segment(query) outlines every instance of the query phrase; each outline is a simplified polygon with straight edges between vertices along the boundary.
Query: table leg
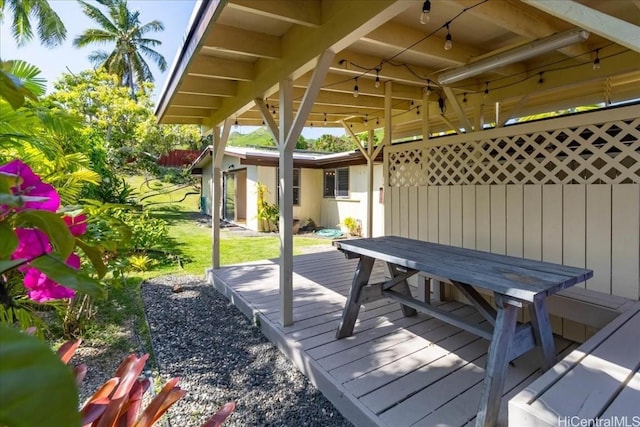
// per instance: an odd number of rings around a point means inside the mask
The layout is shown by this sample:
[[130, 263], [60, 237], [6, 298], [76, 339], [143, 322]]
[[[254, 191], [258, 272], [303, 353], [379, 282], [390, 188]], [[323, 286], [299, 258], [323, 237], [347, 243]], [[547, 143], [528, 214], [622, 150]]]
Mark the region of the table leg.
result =
[[555, 346], [553, 338], [552, 330], [548, 314], [546, 308], [544, 297], [539, 297], [534, 300], [530, 307], [530, 311], [531, 323], [536, 343], [540, 347], [542, 354], [542, 367], [544, 371], [549, 369], [555, 364], [557, 360], [555, 352]]
[[518, 307], [503, 300], [500, 296], [496, 294], [497, 315], [493, 335], [489, 349], [484, 382], [476, 422], [476, 427], [487, 427], [496, 425], [498, 418], [504, 384], [506, 378], [509, 360], [510, 348], [516, 330]]
[[[393, 290], [409, 298], [413, 298], [410, 288], [407, 281], [403, 280], [391, 288]], [[417, 310], [408, 306], [401, 305], [401, 309], [403, 313], [403, 316], [408, 317], [417, 315]], [[394, 278], [401, 274], [398, 270], [396, 265], [387, 262], [390, 272]]]
[[359, 260], [357, 268], [355, 272], [350, 291], [343, 312], [342, 319], [336, 334], [336, 339], [340, 339], [352, 335], [353, 331], [358, 315], [360, 307], [360, 295], [362, 287], [368, 284], [373, 265], [375, 260], [369, 257], [361, 256]]

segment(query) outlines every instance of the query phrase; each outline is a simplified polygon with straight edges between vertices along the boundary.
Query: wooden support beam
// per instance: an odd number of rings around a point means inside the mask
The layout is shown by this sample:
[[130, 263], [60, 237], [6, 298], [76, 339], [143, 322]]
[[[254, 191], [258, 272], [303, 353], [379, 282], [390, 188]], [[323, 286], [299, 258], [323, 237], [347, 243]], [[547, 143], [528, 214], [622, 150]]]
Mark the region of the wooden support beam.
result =
[[367, 162], [367, 226], [366, 237], [370, 238], [373, 237], [373, 207], [374, 163], [373, 153], [374, 151], [374, 129], [369, 129], [368, 133], [367, 156], [366, 154]]
[[636, 52], [640, 52], [640, 27], [631, 23], [606, 14], [571, 0], [520, 0], [527, 4], [575, 25], [586, 30], [590, 31]]
[[[326, 50], [321, 54], [314, 71], [311, 81], [310, 81], [291, 127], [284, 143], [288, 146], [295, 147], [298, 138], [303, 128], [310, 111], [313, 107], [322, 85], [325, 77], [335, 53], [331, 50]], [[293, 108], [293, 103], [291, 99], [291, 108]], [[293, 82], [291, 87], [293, 88]]]
[[[353, 80], [348, 80], [343, 73], [340, 74], [333, 71], [326, 76], [322, 89], [323, 92], [336, 92], [352, 94], [354, 84]], [[384, 88], [382, 84], [376, 88], [375, 85], [375, 74], [360, 76], [358, 82], [360, 94], [384, 98]], [[421, 87], [394, 82], [394, 91], [392, 95], [393, 99], [412, 100], [421, 97]], [[307, 87], [311, 77], [311, 73], [307, 73], [294, 81], [294, 87]], [[381, 80], [387, 81], [388, 77], [380, 76]]]
[[441, 113], [440, 116], [441, 120], [445, 122], [448, 126], [458, 134], [462, 134], [462, 133], [459, 128], [460, 127], [455, 126], [445, 115]]
[[382, 150], [385, 145], [391, 145], [392, 141], [392, 114], [391, 105], [392, 101], [391, 96], [393, 88], [393, 85], [391, 81], [387, 81], [385, 84], [385, 97], [384, 102], [385, 106], [384, 115], [385, 118], [384, 123], [384, 134], [383, 139], [378, 145], [372, 155], [372, 159], [375, 159]]
[[270, 111], [267, 108], [263, 99], [261, 98], [256, 98], [254, 101], [261, 115], [263, 120], [271, 134], [277, 146], [279, 145], [279, 130], [278, 125]]
[[528, 92], [518, 100], [517, 104], [510, 110], [508, 115], [498, 124], [495, 125], [498, 127], [502, 127], [510, 120], [516, 117], [517, 115], [525, 105], [530, 96], [532, 92]]
[[292, 279], [293, 269], [293, 238], [292, 234], [293, 214], [293, 192], [292, 188], [293, 178], [293, 149], [296, 144], [287, 144], [286, 142], [291, 130], [293, 122], [293, 84], [292, 79], [282, 79], [280, 83], [280, 100], [279, 111], [280, 115], [279, 128], [279, 170], [279, 226], [280, 248], [279, 288], [280, 296], [280, 320], [283, 327], [293, 324], [293, 283]]
[[175, 117], [185, 117], [206, 118], [210, 117], [210, 116], [214, 110], [213, 109], [199, 108], [184, 107], [176, 106], [172, 106], [167, 109], [166, 114]]
[[362, 143], [349, 125], [343, 120], [340, 121], [340, 122], [348, 135], [350, 136], [356, 145], [359, 150], [367, 160], [368, 158], [368, 153]]
[[472, 131], [472, 127], [466, 116], [465, 112], [463, 110], [451, 88], [443, 85], [443, 90], [451, 106], [454, 110], [462, 127], [464, 127], [467, 133]]
[[183, 94], [179, 93], [175, 95], [175, 96], [171, 104], [172, 107], [189, 107], [194, 108], [217, 109], [221, 106], [221, 99], [216, 97], [201, 95], [187, 94]]
[[423, 108], [422, 123], [421, 127], [422, 129], [423, 141], [427, 141], [430, 137], [430, 125], [429, 121], [430, 117], [430, 107], [429, 103], [430, 91], [427, 90], [423, 90], [422, 101]]
[[220, 228], [222, 192], [222, 178], [221, 167], [223, 158], [231, 127], [231, 119], [226, 119], [221, 130], [218, 126], [214, 127], [213, 137], [212, 162], [211, 190], [212, 190], [211, 210], [212, 226], [212, 268], [216, 269], [220, 268]]
[[190, 94], [225, 97], [235, 97], [237, 90], [237, 82], [226, 80], [213, 79], [202, 77], [187, 76], [179, 87], [178, 90], [179, 93]]

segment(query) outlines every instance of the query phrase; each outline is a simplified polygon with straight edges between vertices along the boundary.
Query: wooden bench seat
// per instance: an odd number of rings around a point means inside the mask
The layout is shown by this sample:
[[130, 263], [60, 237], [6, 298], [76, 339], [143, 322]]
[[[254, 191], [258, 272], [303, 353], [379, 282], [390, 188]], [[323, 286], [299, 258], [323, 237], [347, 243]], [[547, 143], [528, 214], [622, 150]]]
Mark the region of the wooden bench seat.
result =
[[509, 426], [548, 426], [569, 425], [576, 420], [614, 419], [621, 420], [626, 418], [627, 422], [640, 421], [640, 302], [636, 302], [610, 323], [509, 401]]

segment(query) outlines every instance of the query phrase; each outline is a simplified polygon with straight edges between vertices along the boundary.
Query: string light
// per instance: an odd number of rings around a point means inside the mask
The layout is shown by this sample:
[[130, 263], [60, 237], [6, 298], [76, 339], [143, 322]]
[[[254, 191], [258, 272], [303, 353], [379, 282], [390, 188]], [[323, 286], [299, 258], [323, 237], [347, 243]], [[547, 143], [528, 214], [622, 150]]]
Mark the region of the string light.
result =
[[463, 93], [463, 98], [462, 102], [466, 104], [467, 102], [467, 97], [466, 99], [467, 93], [465, 93], [467, 92]]
[[489, 92], [489, 83], [488, 80], [485, 84], [484, 97], [484, 99], [487, 99]]
[[597, 49], [595, 52], [595, 58], [593, 64], [593, 70], [596, 71], [600, 69], [600, 65], [599, 50], [601, 49]]
[[449, 23], [446, 24], [447, 34], [445, 40], [444, 49], [447, 50], [447, 51], [452, 49], [452, 37], [450, 33], [449, 27]]
[[416, 106], [416, 114], [419, 115], [420, 115], [420, 106]]
[[441, 112], [443, 115], [446, 111], [446, 107], [444, 98], [440, 95], [438, 101], [438, 105]]
[[427, 97], [431, 95], [431, 89], [430, 87], [431, 81], [429, 78], [427, 81], [427, 85], [425, 89], [424, 88], [424, 92]]
[[266, 109], [269, 110], [270, 108], [268, 101], [266, 104]]
[[365, 114], [365, 116], [364, 123], [367, 124], [368, 122], [368, 114]]
[[353, 96], [357, 98], [359, 95], [358, 78], [359, 77], [355, 77], [355, 85], [353, 91]]
[[423, 5], [422, 7], [422, 11], [420, 17], [420, 23], [424, 25], [425, 24], [430, 21], [431, 2], [428, 0], [426, 0]]
[[379, 119], [377, 116], [376, 121], [376, 125], [379, 125]]
[[541, 71], [539, 74], [538, 84], [541, 85], [544, 83], [543, 74]]
[[235, 120], [234, 126], [236, 129], [240, 126], [239, 125], [237, 118]]
[[324, 113], [324, 119], [323, 121], [326, 126], [327, 123], [327, 113]]
[[375, 82], [374, 84], [375, 88], [379, 88], [380, 86], [379, 70], [380, 71], [377, 67], [376, 69], [376, 77]]

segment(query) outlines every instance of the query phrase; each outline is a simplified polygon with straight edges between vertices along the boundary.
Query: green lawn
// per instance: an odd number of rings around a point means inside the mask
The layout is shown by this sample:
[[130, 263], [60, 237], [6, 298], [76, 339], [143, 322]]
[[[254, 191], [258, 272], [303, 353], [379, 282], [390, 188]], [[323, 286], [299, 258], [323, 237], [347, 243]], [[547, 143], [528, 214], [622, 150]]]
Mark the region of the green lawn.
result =
[[[203, 275], [206, 268], [211, 267], [212, 251], [210, 218], [200, 214], [198, 210], [199, 194], [188, 194], [199, 192], [195, 187], [181, 188], [155, 180], [146, 184], [143, 177], [131, 177], [129, 182], [137, 193], [144, 206], [151, 210], [153, 216], [167, 221], [169, 226], [169, 235], [171, 239], [171, 247], [166, 249], [178, 256], [178, 261], [171, 265], [164, 265], [148, 272], [143, 276], [150, 277], [162, 274], [179, 273]], [[240, 237], [222, 228], [220, 241], [221, 265], [228, 265], [278, 257], [280, 243], [277, 235], [267, 233], [259, 237]], [[303, 253], [305, 247], [331, 244], [330, 240], [310, 236], [294, 236], [294, 255]]]

